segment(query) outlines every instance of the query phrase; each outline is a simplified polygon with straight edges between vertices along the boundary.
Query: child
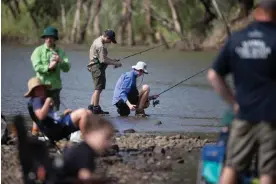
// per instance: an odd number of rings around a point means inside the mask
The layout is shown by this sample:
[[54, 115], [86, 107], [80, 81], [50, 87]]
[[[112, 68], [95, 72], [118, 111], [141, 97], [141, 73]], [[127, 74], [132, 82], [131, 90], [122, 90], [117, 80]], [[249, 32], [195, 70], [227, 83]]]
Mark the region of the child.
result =
[[64, 156], [64, 162], [62, 172], [62, 178], [77, 178], [81, 180], [96, 179], [98, 178], [93, 174], [96, 168], [94, 159], [99, 155], [103, 154], [111, 145], [111, 139], [114, 133], [114, 128], [112, 124], [108, 120], [101, 118], [97, 116], [93, 116], [93, 123], [89, 123], [85, 124], [84, 131], [83, 136], [84, 134], [84, 142], [81, 143], [66, 150]]
[[28, 82], [28, 92], [23, 96], [28, 97], [30, 97], [30, 103], [32, 104], [35, 114], [39, 120], [43, 120], [47, 117], [49, 117], [53, 119], [57, 122], [61, 124], [64, 124], [69, 127], [72, 132], [74, 132], [80, 130], [83, 134], [84, 130], [84, 127], [92, 121], [92, 115], [91, 111], [84, 109], [78, 109], [74, 111], [70, 110], [71, 109], [66, 109], [62, 117], [58, 116], [57, 112], [54, 112], [53, 108], [54, 102], [51, 97], [46, 97], [46, 89], [50, 87], [49, 85], [42, 84], [39, 78], [35, 77], [32, 77]]

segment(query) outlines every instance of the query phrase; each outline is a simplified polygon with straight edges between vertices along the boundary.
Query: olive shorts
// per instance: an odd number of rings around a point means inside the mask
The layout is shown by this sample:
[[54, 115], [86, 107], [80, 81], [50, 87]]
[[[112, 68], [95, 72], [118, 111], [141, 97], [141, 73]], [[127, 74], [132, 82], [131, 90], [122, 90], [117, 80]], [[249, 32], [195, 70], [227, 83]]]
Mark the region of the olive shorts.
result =
[[104, 90], [106, 85], [106, 80], [105, 67], [100, 67], [95, 64], [96, 65], [92, 65], [91, 69], [92, 77], [94, 84], [94, 89], [97, 90]]
[[60, 93], [61, 89], [53, 89], [51, 90], [47, 90], [47, 96], [52, 98], [54, 102], [54, 111], [58, 111], [60, 107]]
[[232, 124], [230, 135], [227, 147], [226, 161], [226, 165], [234, 168], [236, 172], [241, 172], [249, 168], [252, 162], [253, 157], [257, 152], [258, 156], [258, 170], [261, 175], [265, 174], [272, 175], [276, 175], [276, 122], [254, 122], [256, 123], [235, 119]]

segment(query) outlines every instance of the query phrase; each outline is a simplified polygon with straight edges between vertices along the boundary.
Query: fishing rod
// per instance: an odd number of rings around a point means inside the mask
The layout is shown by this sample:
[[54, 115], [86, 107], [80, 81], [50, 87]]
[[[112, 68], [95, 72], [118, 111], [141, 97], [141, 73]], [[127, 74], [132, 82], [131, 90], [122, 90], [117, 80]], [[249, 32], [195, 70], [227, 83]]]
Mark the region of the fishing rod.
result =
[[183, 80], [176, 84], [163, 91], [156, 95], [155, 96], [157, 97], [153, 97], [148, 100], [152, 100], [153, 102], [153, 107], [154, 107], [159, 104], [159, 100], [156, 99], [159, 98], [160, 95], [165, 93], [177, 86], [186, 81], [206, 71], [208, 68], [206, 68], [202, 70]]

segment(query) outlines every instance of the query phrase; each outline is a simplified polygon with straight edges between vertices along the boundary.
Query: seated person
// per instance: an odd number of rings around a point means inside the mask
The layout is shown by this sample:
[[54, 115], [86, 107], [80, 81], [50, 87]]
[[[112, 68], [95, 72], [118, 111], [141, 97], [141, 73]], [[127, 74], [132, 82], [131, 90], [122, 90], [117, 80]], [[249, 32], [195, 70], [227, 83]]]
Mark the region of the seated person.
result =
[[30, 103], [32, 104], [34, 111], [35, 114], [39, 120], [43, 120], [47, 117], [54, 119], [57, 123], [64, 124], [69, 127], [72, 132], [78, 131], [79, 129], [82, 133], [84, 132], [84, 128], [86, 124], [91, 123], [92, 119], [92, 115], [91, 111], [84, 109], [78, 109], [74, 111], [67, 109], [64, 111], [64, 115], [60, 117], [53, 109], [54, 102], [52, 98], [48, 97], [46, 97], [46, 89], [51, 86], [42, 84], [39, 78], [35, 77], [32, 77], [28, 82], [28, 92], [23, 96], [28, 97], [30, 97]]
[[98, 116], [93, 116], [93, 124], [89, 123], [85, 124], [83, 136], [84, 136], [84, 141], [74, 146], [67, 149], [64, 154], [63, 165], [60, 175], [61, 178], [77, 178], [81, 180], [90, 180], [88, 179], [96, 180], [100, 178], [95, 175], [96, 165], [95, 159], [99, 156], [105, 153], [106, 150], [111, 147], [112, 143], [112, 138], [114, 134], [114, 128], [112, 124], [107, 120]]
[[[132, 71], [122, 74], [116, 84], [114, 92], [113, 101], [112, 103], [118, 108], [117, 112], [122, 116], [127, 116], [131, 113], [129, 112], [136, 110], [136, 116], [140, 116], [143, 117], [147, 116], [145, 113], [144, 109], [148, 107], [149, 105], [149, 98], [153, 99], [159, 97], [156, 95], [152, 97], [149, 97], [150, 89], [149, 85], [143, 85], [141, 90], [139, 92], [136, 85], [136, 79], [144, 74], [148, 74], [147, 69], [146, 71], [147, 66], [145, 62], [141, 61], [139, 61], [136, 65], [132, 66]], [[138, 107], [135, 106], [137, 105]]]

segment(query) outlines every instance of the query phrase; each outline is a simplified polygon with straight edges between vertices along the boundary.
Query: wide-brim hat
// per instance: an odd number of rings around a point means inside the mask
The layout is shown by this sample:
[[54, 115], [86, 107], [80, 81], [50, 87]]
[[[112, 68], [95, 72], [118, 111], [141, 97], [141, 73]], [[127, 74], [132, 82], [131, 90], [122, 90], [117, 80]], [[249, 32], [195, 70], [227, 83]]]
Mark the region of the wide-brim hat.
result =
[[144, 70], [142, 71], [146, 74], [148, 74], [147, 68], [147, 64], [146, 63], [142, 61], [138, 61], [137, 64], [132, 66], [133, 69], [138, 70]]
[[50, 26], [46, 28], [43, 33], [41, 37], [41, 38], [50, 37], [54, 37], [57, 41], [59, 39], [58, 32], [58, 30], [54, 27]]
[[28, 82], [28, 90], [24, 95], [24, 97], [30, 97], [30, 96], [32, 93], [34, 88], [41, 86], [44, 86], [46, 88], [50, 88], [51, 86], [52, 85], [43, 84], [39, 78], [35, 77], [31, 78]]

